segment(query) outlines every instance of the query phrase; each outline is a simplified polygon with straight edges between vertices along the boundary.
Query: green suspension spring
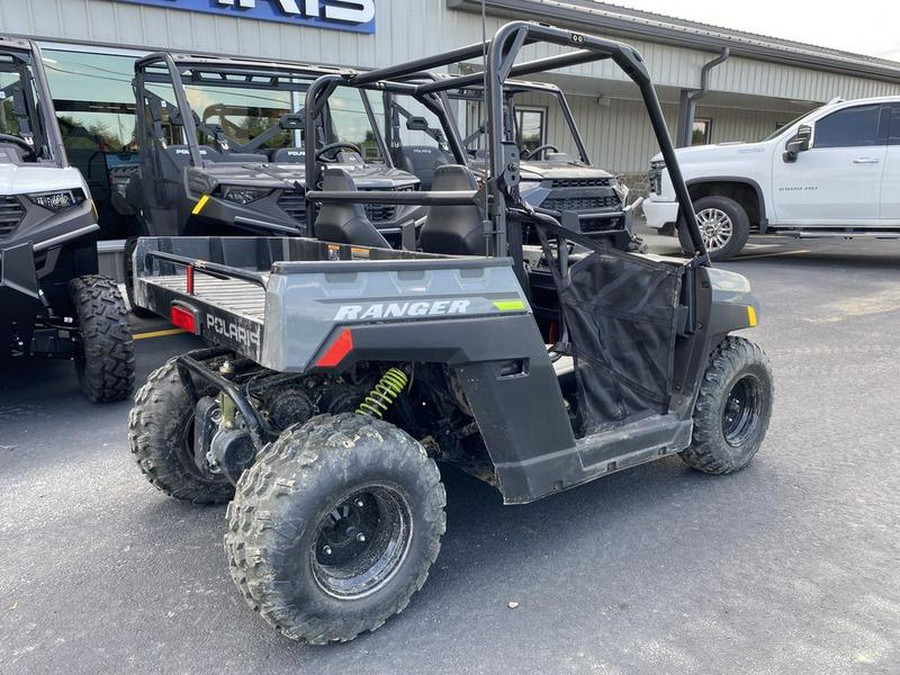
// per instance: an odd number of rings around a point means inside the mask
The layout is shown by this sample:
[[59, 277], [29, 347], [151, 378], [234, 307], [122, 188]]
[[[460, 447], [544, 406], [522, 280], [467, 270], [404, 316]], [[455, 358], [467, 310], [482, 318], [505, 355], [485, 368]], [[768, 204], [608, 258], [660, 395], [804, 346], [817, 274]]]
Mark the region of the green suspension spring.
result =
[[392, 367], [385, 372], [356, 410], [356, 414], [368, 416], [381, 419], [392, 403], [402, 392], [409, 382], [407, 374], [398, 368]]

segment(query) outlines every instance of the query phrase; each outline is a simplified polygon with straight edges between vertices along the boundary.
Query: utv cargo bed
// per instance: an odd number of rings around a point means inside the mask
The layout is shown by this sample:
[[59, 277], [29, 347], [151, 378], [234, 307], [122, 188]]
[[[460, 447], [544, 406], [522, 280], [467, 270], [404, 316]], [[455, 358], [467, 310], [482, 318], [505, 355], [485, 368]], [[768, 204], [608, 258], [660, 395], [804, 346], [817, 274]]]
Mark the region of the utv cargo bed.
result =
[[139, 305], [171, 319], [174, 324], [215, 343], [230, 348], [268, 368], [284, 372], [301, 372], [309, 368], [319, 346], [330, 343], [329, 335], [345, 323], [374, 323], [456, 318], [465, 319], [496, 314], [523, 314], [531, 310], [507, 258], [458, 257], [336, 244], [301, 238], [226, 237], [170, 238], [141, 238], [135, 251], [135, 297]]

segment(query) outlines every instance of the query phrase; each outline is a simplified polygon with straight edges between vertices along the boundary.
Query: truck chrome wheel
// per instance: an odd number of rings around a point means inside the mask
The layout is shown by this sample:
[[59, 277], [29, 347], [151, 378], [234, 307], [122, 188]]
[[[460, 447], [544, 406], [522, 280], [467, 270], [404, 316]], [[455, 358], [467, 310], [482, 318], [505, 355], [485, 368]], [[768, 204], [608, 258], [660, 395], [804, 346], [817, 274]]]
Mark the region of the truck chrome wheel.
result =
[[762, 393], [761, 389], [762, 385], [757, 377], [748, 374], [736, 381], [726, 398], [722, 413], [722, 429], [726, 441], [730, 446], [738, 447], [748, 439], [755, 431], [760, 418]]
[[696, 216], [701, 235], [707, 250], [711, 252], [726, 247], [733, 234], [733, 224], [729, 215], [718, 208], [706, 208], [698, 212]]
[[387, 583], [406, 558], [412, 536], [412, 518], [408, 501], [397, 490], [384, 486], [371, 486], [355, 493], [336, 506], [317, 524], [316, 543], [311, 555], [311, 569], [316, 582], [323, 591], [339, 599], [358, 599], [376, 591]]

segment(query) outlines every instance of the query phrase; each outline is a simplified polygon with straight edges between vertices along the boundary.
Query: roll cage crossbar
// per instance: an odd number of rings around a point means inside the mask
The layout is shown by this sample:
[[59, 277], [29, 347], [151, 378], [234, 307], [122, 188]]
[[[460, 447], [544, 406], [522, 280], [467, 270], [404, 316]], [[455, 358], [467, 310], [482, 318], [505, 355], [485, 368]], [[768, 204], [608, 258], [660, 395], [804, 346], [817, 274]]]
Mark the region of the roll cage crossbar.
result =
[[[357, 74], [326, 75], [316, 80], [307, 91], [306, 112], [308, 121], [324, 106], [328, 96], [339, 83], [362, 88], [389, 88], [416, 96], [455, 89], [469, 85], [483, 85], [487, 105], [488, 163], [489, 171], [484, 202], [489, 210], [491, 227], [486, 229], [489, 255], [508, 256], [507, 203], [518, 204], [519, 152], [515, 142], [506, 141], [503, 108], [503, 87], [507, 79], [597, 61], [611, 59], [638, 87], [680, 204], [680, 212], [696, 251], [693, 264], [709, 265], [709, 258], [701, 237], [658, 98], [641, 55], [629, 45], [585, 34], [539, 24], [519, 21], [503, 25], [487, 44], [477, 43], [430, 57]], [[403, 81], [423, 72], [482, 57], [486, 51], [486, 70], [469, 75], [420, 83]], [[523, 47], [535, 43], [548, 43], [571, 48], [575, 51], [516, 64], [515, 60]], [[307, 196], [314, 201], [371, 201], [376, 193], [311, 191]], [[318, 176], [311, 138], [307, 138], [307, 177]], [[413, 194], [419, 204], [442, 203], [429, 199], [428, 193]], [[308, 209], [308, 229], [312, 231], [313, 209]], [[469, 196], [473, 204], [479, 200], [477, 192]], [[397, 192], [390, 203], [400, 203]], [[319, 184], [308, 179], [307, 185]]]

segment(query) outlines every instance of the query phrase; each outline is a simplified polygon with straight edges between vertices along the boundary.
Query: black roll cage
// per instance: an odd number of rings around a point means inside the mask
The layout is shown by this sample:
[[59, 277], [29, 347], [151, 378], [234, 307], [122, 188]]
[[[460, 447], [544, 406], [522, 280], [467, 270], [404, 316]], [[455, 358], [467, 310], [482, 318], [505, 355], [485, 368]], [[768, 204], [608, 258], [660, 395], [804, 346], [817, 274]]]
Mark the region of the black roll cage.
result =
[[[415, 192], [409, 193], [362, 191], [348, 192], [313, 190], [307, 192], [308, 201], [432, 205], [485, 204], [490, 215], [485, 227], [489, 255], [520, 257], [521, 251], [510, 251], [507, 223], [507, 201], [518, 206], [519, 153], [517, 144], [506, 140], [503, 109], [504, 85], [508, 79], [611, 58], [638, 87], [679, 201], [679, 212], [685, 223], [696, 253], [691, 265], [709, 265], [709, 257], [701, 236], [658, 98], [641, 55], [630, 45], [581, 33], [535, 23], [517, 21], [503, 25], [488, 43], [477, 43], [433, 56], [366, 72], [323, 75], [312, 83], [306, 93], [307, 125], [311, 124], [326, 105], [328, 97], [338, 85], [387, 90], [410, 94], [421, 100], [425, 95], [468, 86], [482, 86], [487, 104], [488, 164], [489, 173], [482, 191], [434, 192]], [[451, 78], [419, 82], [407, 81], [435, 69], [486, 55], [486, 67], [483, 71]], [[522, 47], [536, 43], [548, 43], [576, 49], [570, 52], [515, 64]], [[319, 174], [311, 135], [307, 135], [306, 170], [308, 186], [319, 186]], [[307, 234], [313, 232], [315, 209], [307, 209]]]

